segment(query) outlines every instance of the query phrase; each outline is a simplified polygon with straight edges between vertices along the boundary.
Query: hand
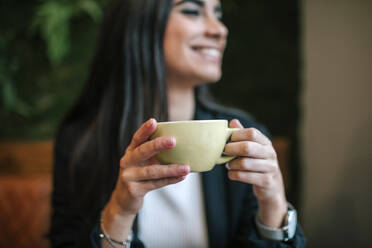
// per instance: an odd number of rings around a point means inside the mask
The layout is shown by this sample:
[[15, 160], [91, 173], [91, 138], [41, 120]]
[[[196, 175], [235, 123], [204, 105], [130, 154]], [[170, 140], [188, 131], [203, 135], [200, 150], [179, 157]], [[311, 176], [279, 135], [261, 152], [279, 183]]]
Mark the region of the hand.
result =
[[234, 155], [239, 157], [230, 162], [227, 167], [229, 170], [228, 175], [230, 179], [248, 183], [253, 185], [253, 191], [259, 203], [259, 219], [262, 224], [274, 227], [280, 227], [287, 211], [287, 205], [283, 181], [278, 162], [276, 153], [270, 140], [258, 130], [254, 128], [250, 128], [244, 129], [239, 120], [232, 120], [229, 127], [242, 129], [234, 132], [231, 138], [232, 142], [225, 145], [225, 153], [228, 155]]
[[182, 181], [190, 171], [189, 165], [160, 165], [154, 156], [160, 152], [174, 148], [176, 144], [175, 138], [171, 137], [161, 137], [148, 141], [149, 137], [156, 131], [157, 123], [154, 119], [150, 119], [141, 126], [135, 133], [129, 146], [128, 146], [124, 155], [120, 161], [120, 170], [116, 185], [109, 201], [102, 212], [101, 217], [102, 222], [101, 227], [113, 238], [117, 240], [125, 240], [129, 233], [136, 215], [142, 206], [145, 194], [149, 191]]
[[120, 162], [120, 171], [117, 183], [113, 195], [115, 201], [123, 212], [136, 215], [142, 206], [144, 196], [149, 191], [182, 181], [190, 171], [189, 165], [160, 165], [154, 156], [159, 152], [171, 149], [176, 146], [176, 141], [174, 137], [161, 137], [148, 141], [149, 137], [156, 131], [157, 123], [154, 119], [150, 119], [141, 126], [134, 135], [132, 140]]

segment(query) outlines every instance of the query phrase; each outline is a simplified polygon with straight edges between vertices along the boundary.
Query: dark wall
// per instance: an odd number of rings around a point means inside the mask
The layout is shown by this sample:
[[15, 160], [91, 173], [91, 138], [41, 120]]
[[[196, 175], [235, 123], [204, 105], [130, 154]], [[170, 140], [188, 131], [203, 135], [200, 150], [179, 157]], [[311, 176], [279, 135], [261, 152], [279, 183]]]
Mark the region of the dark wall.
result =
[[298, 99], [300, 83], [299, 70], [299, 12], [297, 0], [272, 1], [266, 0], [230, 0], [224, 2], [224, 21], [230, 30], [229, 41], [224, 60], [224, 76], [221, 82], [216, 84], [211, 87], [218, 99], [224, 103], [241, 108], [251, 113], [267, 126], [274, 136], [291, 135], [297, 126], [298, 114]]

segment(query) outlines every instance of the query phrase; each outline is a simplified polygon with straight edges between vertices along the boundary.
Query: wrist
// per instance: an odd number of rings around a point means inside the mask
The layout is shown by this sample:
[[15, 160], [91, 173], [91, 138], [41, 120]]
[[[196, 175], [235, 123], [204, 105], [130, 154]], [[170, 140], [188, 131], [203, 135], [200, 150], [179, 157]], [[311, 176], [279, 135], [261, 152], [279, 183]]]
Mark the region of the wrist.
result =
[[275, 228], [279, 228], [282, 227], [287, 213], [287, 202], [284, 197], [278, 197], [278, 198], [270, 200], [271, 201], [260, 202], [259, 200], [259, 206], [257, 215], [260, 222], [265, 225], [268, 226]]
[[135, 198], [130, 196], [126, 190], [120, 189], [115, 189], [112, 194], [108, 203], [112, 209], [116, 212], [116, 214], [120, 215], [124, 217], [129, 216], [136, 216], [142, 206], [143, 202], [143, 197]]
[[100, 221], [101, 229], [104, 233], [110, 237], [115, 240], [126, 240], [129, 235], [131, 231], [132, 227], [136, 214], [132, 213], [128, 213], [122, 210], [120, 206], [111, 198], [110, 200], [101, 213], [101, 217]]
[[117, 192], [117, 190], [114, 190], [110, 198], [110, 199], [105, 208], [107, 208], [109, 209], [111, 214], [114, 215], [126, 217], [128, 217], [132, 215], [136, 215], [137, 213], [137, 211], [130, 211], [126, 210], [126, 205], [129, 205], [130, 200], [124, 199], [122, 199], [118, 196], [123, 195], [121, 192]]
[[105, 220], [105, 223], [118, 222], [129, 223], [136, 218], [136, 213], [130, 213], [122, 210], [120, 206], [113, 201], [109, 201], [108, 203], [102, 211], [101, 214], [101, 220]]
[[[118, 219], [118, 217], [110, 214], [109, 208], [105, 208], [101, 213], [100, 223], [100, 227], [101, 231], [99, 235], [102, 241], [107, 243], [110, 247], [115, 248], [119, 247], [122, 248], [129, 248], [133, 237], [133, 233], [131, 229], [133, 220], [126, 220]], [[107, 247], [103, 242], [101, 247]]]

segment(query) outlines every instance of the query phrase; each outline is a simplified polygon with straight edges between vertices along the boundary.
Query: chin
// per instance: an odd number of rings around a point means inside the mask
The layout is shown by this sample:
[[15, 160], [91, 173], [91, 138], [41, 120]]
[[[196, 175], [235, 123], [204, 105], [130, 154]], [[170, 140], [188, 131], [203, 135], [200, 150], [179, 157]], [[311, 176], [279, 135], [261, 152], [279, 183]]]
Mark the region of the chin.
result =
[[205, 83], [212, 83], [216, 82], [220, 80], [222, 75], [221, 71], [220, 70], [218, 71], [204, 71], [203, 73], [199, 74], [201, 81]]

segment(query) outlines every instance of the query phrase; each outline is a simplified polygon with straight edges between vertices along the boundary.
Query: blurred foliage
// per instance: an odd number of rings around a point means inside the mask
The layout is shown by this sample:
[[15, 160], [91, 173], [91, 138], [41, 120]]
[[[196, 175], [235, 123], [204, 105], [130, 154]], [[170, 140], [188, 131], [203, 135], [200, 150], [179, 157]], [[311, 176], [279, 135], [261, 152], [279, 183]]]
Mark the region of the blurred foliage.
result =
[[70, 23], [72, 18], [86, 14], [88, 14], [96, 22], [100, 20], [102, 16], [102, 12], [101, 8], [95, 0], [76, 0], [72, 1], [64, 0], [51, 0], [43, 2], [40, 6], [37, 7], [35, 15], [33, 18], [33, 28], [37, 29], [41, 34], [47, 45], [47, 56], [52, 64], [59, 64], [63, 60], [70, 50]]
[[54, 134], [59, 122], [76, 97], [84, 81], [94, 46], [98, 28], [103, 12], [103, 8], [107, 0], [19, 0], [15, 1], [0, 2], [0, 117], [1, 123], [0, 140], [29, 140], [50, 139]]
[[17, 92], [17, 90], [14, 84], [13, 77], [16, 72], [17, 72], [18, 68], [18, 61], [14, 58], [7, 56], [6, 51], [6, 41], [4, 37], [0, 37], [0, 54], [3, 54], [0, 58], [0, 98], [2, 101], [2, 105], [3, 111], [9, 112], [13, 112], [20, 115], [24, 116], [28, 116], [30, 111], [28, 107], [20, 98]]
[[[21, 140], [50, 139], [54, 134], [58, 124], [77, 96], [85, 80], [89, 67], [89, 62], [93, 55], [98, 28], [103, 14], [103, 9], [108, 0], [19, 0], [15, 1], [0, 0], [0, 117], [1, 123], [0, 140]], [[213, 92], [219, 101], [227, 105], [238, 107], [251, 113], [260, 121], [266, 124], [274, 136], [281, 135], [292, 136], [296, 133], [299, 114], [298, 94], [300, 86], [299, 63], [298, 0], [271, 1], [267, 0], [222, 0], [224, 11], [224, 21], [229, 28], [229, 41], [224, 60], [224, 75], [222, 81], [211, 86]]]

